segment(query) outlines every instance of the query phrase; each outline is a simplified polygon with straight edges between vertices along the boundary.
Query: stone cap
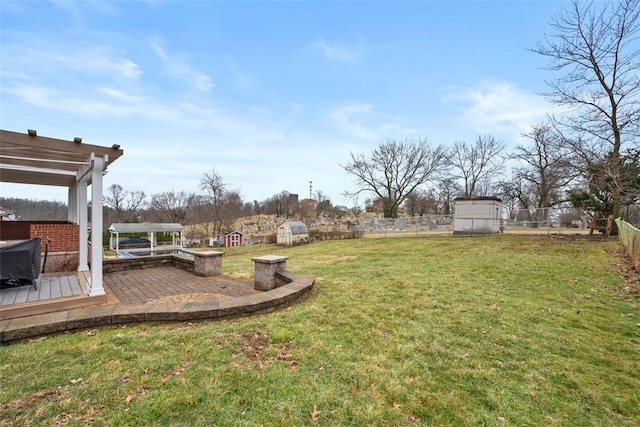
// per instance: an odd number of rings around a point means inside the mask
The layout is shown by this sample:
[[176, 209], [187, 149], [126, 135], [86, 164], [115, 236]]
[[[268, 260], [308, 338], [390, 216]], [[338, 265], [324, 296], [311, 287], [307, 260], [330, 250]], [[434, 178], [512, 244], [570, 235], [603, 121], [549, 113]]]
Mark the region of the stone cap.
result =
[[257, 262], [269, 264], [277, 263], [285, 261], [288, 259], [288, 256], [268, 255], [263, 255], [265, 256], [261, 256], [252, 258], [252, 261]]
[[220, 256], [224, 255], [224, 252], [218, 251], [195, 251], [193, 252], [194, 256], [207, 257], [211, 257]]

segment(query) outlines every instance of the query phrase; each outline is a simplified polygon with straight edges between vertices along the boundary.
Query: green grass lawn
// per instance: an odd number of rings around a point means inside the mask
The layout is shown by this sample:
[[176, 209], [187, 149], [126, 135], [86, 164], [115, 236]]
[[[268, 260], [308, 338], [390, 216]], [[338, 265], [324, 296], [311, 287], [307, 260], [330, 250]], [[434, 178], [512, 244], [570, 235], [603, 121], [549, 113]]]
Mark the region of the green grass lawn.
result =
[[420, 237], [331, 241], [293, 248], [256, 246], [253, 252], [224, 257], [223, 273], [250, 280], [253, 269], [252, 256], [264, 253], [288, 255], [288, 269], [317, 277], [315, 289], [308, 298], [287, 309], [240, 319], [191, 323], [139, 324], [62, 334], [0, 348], [0, 425], [108, 425], [299, 426], [303, 425], [402, 426], [421, 425], [640, 426], [640, 298], [626, 291], [619, 273], [621, 250], [618, 242], [543, 236], [504, 235], [488, 237]]

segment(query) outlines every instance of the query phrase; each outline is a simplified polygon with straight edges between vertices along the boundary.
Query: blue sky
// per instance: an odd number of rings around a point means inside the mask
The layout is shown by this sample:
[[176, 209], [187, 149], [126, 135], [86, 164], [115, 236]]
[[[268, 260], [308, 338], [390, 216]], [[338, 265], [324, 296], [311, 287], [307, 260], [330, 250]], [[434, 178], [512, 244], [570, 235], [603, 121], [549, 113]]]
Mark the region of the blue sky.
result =
[[[567, 3], [562, 1], [355, 1], [351, 2], [303, 1], [62, 1], [0, 0], [0, 128], [13, 131], [37, 130], [39, 135], [65, 139], [81, 136], [86, 143], [111, 146], [119, 143], [125, 154], [110, 166], [104, 185], [119, 184], [128, 190], [143, 190], [149, 195], [170, 190], [198, 191], [200, 178], [214, 168], [232, 188], [239, 190], [246, 201], [263, 200], [283, 190], [308, 197], [310, 181], [336, 204], [354, 206], [342, 193], [355, 187], [340, 165], [349, 162], [350, 152], [369, 152], [388, 139], [425, 138], [433, 144], [451, 145], [456, 141], [472, 142], [479, 134], [492, 134], [512, 147], [522, 142], [521, 133], [543, 120], [551, 106], [539, 94], [553, 74], [545, 70], [546, 60], [528, 51], [549, 31], [548, 23]], [[2, 196], [66, 200], [66, 189], [1, 184]]]

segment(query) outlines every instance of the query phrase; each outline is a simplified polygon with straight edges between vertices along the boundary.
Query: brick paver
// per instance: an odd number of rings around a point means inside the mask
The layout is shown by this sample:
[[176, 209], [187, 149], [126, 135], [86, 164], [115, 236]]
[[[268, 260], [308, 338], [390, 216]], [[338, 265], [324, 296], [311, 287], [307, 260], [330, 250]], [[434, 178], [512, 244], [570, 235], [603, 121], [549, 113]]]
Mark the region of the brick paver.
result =
[[200, 277], [190, 272], [173, 267], [158, 267], [145, 269], [108, 273], [103, 276], [103, 282], [123, 304], [136, 304], [154, 302], [199, 301], [239, 297], [261, 293], [254, 289], [254, 283], [220, 276]]

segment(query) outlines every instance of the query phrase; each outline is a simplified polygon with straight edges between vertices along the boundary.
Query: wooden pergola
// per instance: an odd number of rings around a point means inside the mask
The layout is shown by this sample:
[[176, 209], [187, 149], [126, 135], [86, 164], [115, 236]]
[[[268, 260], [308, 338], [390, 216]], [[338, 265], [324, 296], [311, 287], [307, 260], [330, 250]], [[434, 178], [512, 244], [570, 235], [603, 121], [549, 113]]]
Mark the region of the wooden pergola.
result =
[[[68, 188], [68, 220], [79, 225], [79, 260], [78, 271], [91, 272], [88, 289], [89, 296], [98, 296], [105, 295], [102, 278], [103, 178], [108, 166], [124, 154], [119, 145], [108, 147], [86, 144], [78, 136], [71, 141], [39, 136], [34, 129], [24, 133], [0, 130], [0, 182], [40, 185], [62, 186]], [[91, 250], [91, 261], [89, 265], [88, 214], [88, 185], [91, 185], [91, 246], [97, 250]]]

